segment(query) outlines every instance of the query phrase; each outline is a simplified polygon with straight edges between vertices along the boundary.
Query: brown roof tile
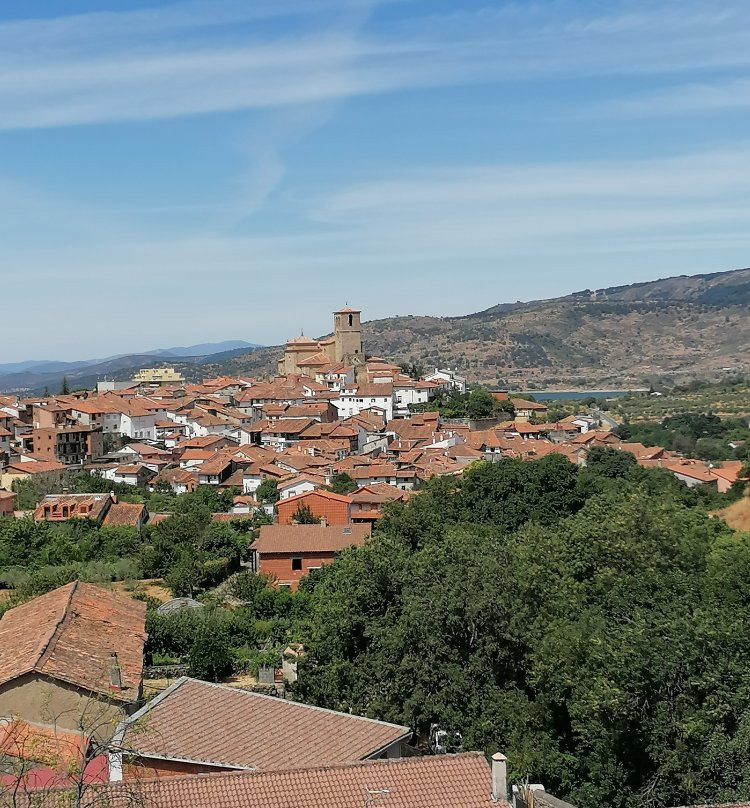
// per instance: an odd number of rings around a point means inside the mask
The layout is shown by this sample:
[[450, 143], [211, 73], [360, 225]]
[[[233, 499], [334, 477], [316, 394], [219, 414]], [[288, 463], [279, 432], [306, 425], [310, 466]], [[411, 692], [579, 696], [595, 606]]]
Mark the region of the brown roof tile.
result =
[[252, 548], [261, 553], [328, 552], [338, 552], [352, 545], [361, 546], [370, 534], [370, 526], [353, 524], [349, 525], [335, 525], [325, 526], [317, 524], [309, 525], [281, 525], [276, 524], [261, 526], [259, 538], [253, 543]]
[[[490, 767], [483, 755], [473, 752], [454, 755], [430, 756], [360, 762], [345, 766], [335, 766], [260, 773], [239, 772], [170, 777], [139, 782], [136, 797], [151, 808], [300, 808], [356, 808], [370, 803], [389, 808], [508, 808], [507, 802], [492, 802]], [[133, 804], [132, 782], [108, 785], [106, 804], [114, 808], [125, 808]], [[92, 795], [87, 799], [98, 797], [101, 804], [102, 794]]]
[[[135, 702], [139, 695], [143, 663], [143, 648], [145, 641], [145, 603], [88, 583], [74, 582], [9, 610], [0, 621], [0, 684], [32, 672], [63, 680], [91, 691], [129, 702]], [[117, 653], [123, 686], [118, 692], [113, 692], [109, 684], [109, 661], [111, 652]]]
[[[366, 759], [401, 739], [408, 740], [412, 734], [410, 728], [396, 725], [183, 677], [130, 719], [123, 738], [123, 748], [142, 757], [167, 758], [268, 771], [296, 769], [314, 765], [340, 765]], [[222, 732], [205, 732], [207, 715]]]
[[115, 526], [125, 526], [136, 527], [143, 518], [145, 514], [145, 508], [143, 504], [137, 503], [114, 503], [110, 507], [105, 517], [103, 524], [110, 527]]

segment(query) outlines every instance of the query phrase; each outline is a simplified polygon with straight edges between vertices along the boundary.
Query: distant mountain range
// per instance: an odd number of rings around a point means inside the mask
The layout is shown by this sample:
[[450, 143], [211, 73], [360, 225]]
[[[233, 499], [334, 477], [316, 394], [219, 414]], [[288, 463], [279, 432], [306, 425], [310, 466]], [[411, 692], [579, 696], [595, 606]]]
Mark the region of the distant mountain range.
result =
[[[734, 372], [750, 374], [750, 268], [711, 274], [673, 277], [656, 281], [591, 290], [587, 289], [554, 299], [499, 304], [478, 313], [455, 317], [399, 316], [363, 323], [363, 336], [366, 352], [399, 363], [415, 364], [427, 370], [437, 367], [455, 367], [472, 381], [519, 390], [553, 388], [616, 389], [711, 378]], [[275, 346], [207, 364], [206, 371], [230, 374], [271, 374], [283, 348]]]
[[260, 346], [241, 340], [232, 340], [222, 342], [200, 344], [153, 350], [137, 354], [125, 354], [99, 359], [91, 359], [68, 362], [49, 360], [31, 360], [12, 363], [0, 364], [0, 391], [27, 391], [39, 394], [44, 388], [56, 393], [65, 377], [71, 388], [93, 386], [102, 378], [127, 379], [138, 369], [168, 362], [182, 370], [187, 378], [202, 376], [198, 369], [203, 363], [224, 361], [238, 354], [244, 355]]
[[[710, 274], [674, 277], [645, 283], [584, 290], [553, 299], [499, 304], [480, 312], [458, 317], [400, 316], [363, 323], [363, 338], [367, 353], [429, 370], [435, 367], [455, 367], [473, 382], [519, 390], [553, 388], [615, 389], [720, 377], [729, 373], [750, 374], [750, 268]], [[175, 365], [190, 381], [213, 375], [273, 375], [283, 346], [261, 347], [237, 341], [196, 345], [75, 363], [35, 362], [0, 365], [0, 390], [58, 391], [64, 375], [71, 387], [93, 387], [100, 378], [128, 379], [137, 370], [166, 360]]]

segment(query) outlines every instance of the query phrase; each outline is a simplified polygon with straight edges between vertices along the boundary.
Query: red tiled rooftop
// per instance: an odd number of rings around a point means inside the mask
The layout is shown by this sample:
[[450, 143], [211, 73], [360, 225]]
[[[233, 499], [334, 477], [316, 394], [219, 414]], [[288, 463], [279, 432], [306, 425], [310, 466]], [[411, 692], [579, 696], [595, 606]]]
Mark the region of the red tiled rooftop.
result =
[[145, 509], [143, 504], [137, 503], [114, 503], [110, 507], [104, 519], [104, 525], [109, 526], [125, 526], [136, 527], [144, 515]]
[[[26, 674], [35, 673], [63, 680], [88, 690], [128, 702], [135, 702], [139, 695], [142, 672], [146, 604], [92, 584], [73, 582], [7, 611], [0, 622], [0, 685]], [[113, 691], [109, 683], [110, 654], [117, 653], [122, 680], [122, 690]]]
[[[507, 801], [494, 802], [491, 797], [491, 776], [489, 764], [482, 754], [474, 752], [455, 755], [430, 756], [360, 762], [346, 766], [333, 766], [261, 773], [240, 772], [170, 777], [137, 783], [137, 794], [151, 808], [284, 808], [361, 808], [372, 794], [372, 806], [381, 805], [385, 808], [508, 808]], [[107, 789], [106, 801], [109, 808], [125, 808], [133, 804], [132, 783], [111, 784]]]
[[[399, 740], [407, 740], [412, 736], [409, 728], [246, 691], [187, 678], [182, 678], [131, 718], [123, 739], [123, 748], [142, 757], [153, 757], [207, 763], [236, 768], [251, 768], [262, 771], [279, 771], [315, 765], [339, 765], [356, 762], [376, 754]], [[215, 725], [221, 727], [221, 732], [205, 732], [207, 716]]]
[[324, 526], [319, 524], [305, 525], [283, 525], [276, 524], [261, 526], [259, 538], [253, 543], [252, 548], [261, 553], [330, 552], [338, 552], [352, 545], [361, 546], [370, 534], [370, 525], [334, 525]]

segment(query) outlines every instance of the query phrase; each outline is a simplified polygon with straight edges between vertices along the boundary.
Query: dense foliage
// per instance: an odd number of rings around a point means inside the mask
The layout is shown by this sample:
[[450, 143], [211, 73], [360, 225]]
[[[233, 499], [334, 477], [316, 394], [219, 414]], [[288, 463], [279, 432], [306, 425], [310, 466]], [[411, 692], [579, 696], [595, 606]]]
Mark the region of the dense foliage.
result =
[[[89, 520], [73, 520], [59, 523], [37, 522], [30, 516], [24, 519], [0, 520], [0, 583], [15, 589], [18, 597], [34, 596], [77, 578], [92, 581], [130, 580], [145, 577], [163, 578], [176, 595], [192, 595], [212, 587], [238, 569], [241, 558], [246, 556], [251, 537], [247, 534], [262, 517], [228, 523], [212, 521], [211, 513], [225, 511], [232, 505], [233, 493], [204, 485], [194, 493], [175, 496], [171, 491], [159, 490], [151, 494], [142, 490], [130, 488], [123, 494], [131, 499], [145, 501], [150, 510], [171, 512], [172, 516], [139, 532], [133, 528], [99, 525]], [[97, 491], [111, 483], [90, 475], [71, 475], [65, 485], [74, 492], [80, 490]], [[33, 485], [20, 486], [23, 496], [40, 496]]]
[[534, 463], [506, 462], [473, 466], [461, 481], [437, 479], [409, 503], [394, 505], [372, 540], [363, 549], [348, 551], [306, 585], [311, 594], [304, 632], [307, 656], [301, 667], [298, 696], [316, 704], [412, 725], [424, 741], [431, 722], [462, 733], [465, 747], [508, 753], [513, 776], [527, 775], [580, 806], [674, 805], [733, 799], [750, 795], [750, 673], [745, 662], [750, 650], [750, 624], [745, 617], [749, 600], [750, 536], [732, 534], [722, 521], [709, 518], [699, 496], [662, 470], [615, 467], [605, 452], [597, 469], [580, 470], [554, 456]]
[[454, 392], [437, 397], [426, 404], [410, 405], [410, 411], [415, 412], [437, 411], [445, 418], [466, 418], [477, 419], [491, 417], [501, 417], [511, 420], [514, 416], [514, 409], [510, 400], [501, 401], [494, 398], [489, 391], [483, 388], [477, 388], [464, 394]]
[[746, 460], [750, 455], [750, 430], [747, 418], [742, 419], [738, 418], [724, 419], [712, 414], [702, 414], [680, 413], [663, 419], [661, 422], [639, 422], [622, 424], [616, 431], [621, 438], [651, 446], [659, 446], [691, 457], [695, 457], [708, 461], [718, 461], [734, 459]]
[[330, 484], [327, 489], [332, 492], [342, 495], [346, 495], [357, 491], [359, 487], [354, 479], [348, 474], [344, 472], [338, 472], [332, 476]]
[[238, 569], [254, 524], [212, 522], [210, 513], [226, 509], [232, 495], [207, 488], [179, 498], [164, 490], [142, 497], [176, 515], [140, 533], [73, 522], [58, 526], [18, 519], [0, 522], [0, 568], [25, 597], [84, 574], [113, 578], [116, 565], [132, 565], [129, 573], [163, 577], [176, 594], [197, 594], [205, 606], [164, 616], [149, 608], [147, 653], [151, 662], [187, 662], [191, 674], [216, 680], [229, 671], [254, 673], [260, 665], [276, 665], [287, 642], [303, 642], [306, 650], [295, 695], [310, 703], [410, 725], [424, 744], [431, 724], [462, 733], [464, 748], [507, 752], [513, 777], [526, 776], [584, 808], [677, 805], [745, 799], [750, 795], [750, 591], [750, 535], [736, 534], [707, 512], [728, 500], [706, 488], [689, 489], [664, 470], [639, 468], [627, 453], [594, 449], [584, 470], [555, 454], [534, 462], [476, 463], [461, 477], [435, 477], [409, 502], [391, 504], [370, 541], [303, 579], [298, 593], [274, 588], [266, 576]]

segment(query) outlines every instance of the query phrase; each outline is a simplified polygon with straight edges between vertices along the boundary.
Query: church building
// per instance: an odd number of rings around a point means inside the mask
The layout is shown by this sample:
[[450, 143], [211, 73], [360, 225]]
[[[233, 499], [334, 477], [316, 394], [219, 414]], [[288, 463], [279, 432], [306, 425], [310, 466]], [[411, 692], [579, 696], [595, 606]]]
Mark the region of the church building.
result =
[[317, 371], [331, 364], [341, 364], [351, 366], [356, 366], [364, 362], [364, 356], [361, 332], [361, 311], [347, 307], [334, 312], [334, 330], [333, 335], [322, 340], [314, 340], [303, 335], [286, 342], [284, 357], [279, 360], [278, 371], [279, 375], [301, 374], [314, 376]]

